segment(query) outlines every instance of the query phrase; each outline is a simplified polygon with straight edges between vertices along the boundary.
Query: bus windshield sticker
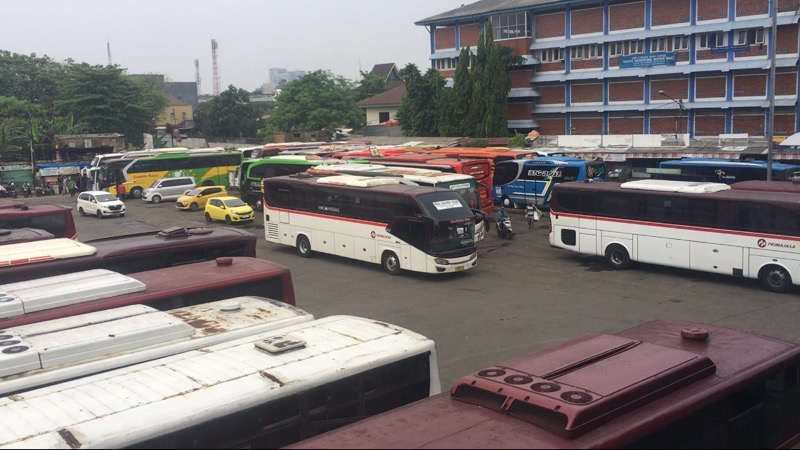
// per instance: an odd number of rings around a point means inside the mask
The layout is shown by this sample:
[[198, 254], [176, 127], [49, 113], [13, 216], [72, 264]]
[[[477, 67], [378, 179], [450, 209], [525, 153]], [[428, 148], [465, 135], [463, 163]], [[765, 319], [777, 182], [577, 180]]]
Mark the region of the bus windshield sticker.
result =
[[449, 209], [458, 208], [462, 206], [459, 200], [443, 200], [441, 201], [437, 201], [433, 202], [434, 207], [438, 210], [444, 210]]
[[470, 184], [468, 183], [457, 183], [459, 184], [454, 184], [449, 186], [450, 190], [468, 189], [470, 188]]

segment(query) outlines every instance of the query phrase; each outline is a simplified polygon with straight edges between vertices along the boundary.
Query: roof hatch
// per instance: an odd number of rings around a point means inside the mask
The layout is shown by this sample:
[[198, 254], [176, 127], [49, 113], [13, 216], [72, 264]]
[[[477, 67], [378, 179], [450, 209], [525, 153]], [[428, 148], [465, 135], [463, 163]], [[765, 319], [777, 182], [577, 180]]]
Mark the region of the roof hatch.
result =
[[355, 187], [367, 187], [385, 185], [396, 185], [401, 183], [397, 178], [379, 177], [356, 176], [352, 175], [342, 175], [340, 176], [321, 177], [316, 181], [321, 184], [341, 185]]
[[707, 357], [686, 351], [650, 344], [613, 335], [591, 334], [567, 342], [478, 372], [460, 379], [451, 389], [451, 395], [454, 399], [478, 405], [519, 418], [566, 438], [573, 438], [646, 403], [690, 384], [715, 372], [717, 366]]

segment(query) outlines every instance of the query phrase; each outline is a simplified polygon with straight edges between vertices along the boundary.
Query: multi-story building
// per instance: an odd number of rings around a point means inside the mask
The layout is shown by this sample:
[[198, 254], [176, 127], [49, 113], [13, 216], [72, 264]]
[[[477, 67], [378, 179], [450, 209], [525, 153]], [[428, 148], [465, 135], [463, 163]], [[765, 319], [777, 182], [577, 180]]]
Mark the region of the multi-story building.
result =
[[[460, 49], [470, 46], [474, 55], [479, 34], [491, 19], [494, 41], [525, 57], [525, 64], [511, 70], [512, 89], [508, 98], [508, 128], [521, 132], [536, 129], [543, 135], [583, 134], [653, 134], [686, 133], [697, 137], [741, 133], [759, 137], [768, 135], [770, 106], [774, 109], [773, 136], [788, 136], [798, 130], [798, 38], [799, 0], [484, 0], [416, 22], [430, 32], [431, 65], [447, 77], [453, 77]], [[772, 35], [773, 26], [777, 35], [773, 44]]]

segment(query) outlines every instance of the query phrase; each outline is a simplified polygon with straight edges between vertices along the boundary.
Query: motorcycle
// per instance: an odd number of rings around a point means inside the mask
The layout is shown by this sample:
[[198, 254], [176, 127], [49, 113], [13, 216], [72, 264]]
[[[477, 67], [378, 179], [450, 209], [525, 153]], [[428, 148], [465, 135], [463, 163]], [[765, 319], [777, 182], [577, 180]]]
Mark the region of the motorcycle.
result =
[[511, 240], [513, 237], [513, 231], [510, 218], [502, 219], [498, 218], [496, 226], [496, 229], [498, 237]]
[[14, 183], [13, 182], [8, 185], [8, 192], [9, 196], [13, 198], [17, 198], [17, 193], [16, 188]]
[[48, 185], [43, 188], [39, 186], [38, 185], [35, 189], [35, 194], [37, 197], [49, 195], [55, 195], [55, 191], [51, 185]]
[[32, 195], [32, 193], [30, 185], [27, 182], [23, 184], [23, 194], [24, 198], [26, 198]]

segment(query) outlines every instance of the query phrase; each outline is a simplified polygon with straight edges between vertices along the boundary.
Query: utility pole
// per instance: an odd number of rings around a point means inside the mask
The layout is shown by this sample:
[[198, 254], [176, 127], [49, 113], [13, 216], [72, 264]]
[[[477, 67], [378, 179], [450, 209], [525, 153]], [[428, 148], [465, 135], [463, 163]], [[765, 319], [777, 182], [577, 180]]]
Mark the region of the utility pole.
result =
[[675, 124], [676, 132], [676, 140], [680, 139], [677, 135], [682, 134], [682, 130], [683, 114], [686, 108], [681, 99], [677, 100], [667, 94], [663, 90], [659, 90], [659, 95], [663, 96], [669, 99], [678, 105], [678, 112], [676, 116], [676, 126]]

